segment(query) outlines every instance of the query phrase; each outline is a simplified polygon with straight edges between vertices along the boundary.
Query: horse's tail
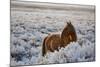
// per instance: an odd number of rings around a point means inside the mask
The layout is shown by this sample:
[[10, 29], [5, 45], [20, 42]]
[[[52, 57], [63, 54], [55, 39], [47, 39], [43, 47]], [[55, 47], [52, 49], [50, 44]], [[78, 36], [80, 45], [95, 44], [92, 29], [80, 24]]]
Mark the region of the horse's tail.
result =
[[45, 40], [46, 42], [47, 37], [45, 37], [45, 38], [42, 45], [42, 55], [43, 57], [46, 53]]

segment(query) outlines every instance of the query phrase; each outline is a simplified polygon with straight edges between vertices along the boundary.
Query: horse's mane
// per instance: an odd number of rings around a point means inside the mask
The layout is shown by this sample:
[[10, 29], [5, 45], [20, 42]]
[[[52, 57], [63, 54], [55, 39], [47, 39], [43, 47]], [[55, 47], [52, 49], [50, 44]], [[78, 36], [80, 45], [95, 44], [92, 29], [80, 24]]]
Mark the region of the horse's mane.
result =
[[[77, 39], [77, 38], [74, 26], [72, 25], [70, 21], [66, 23], [66, 25], [63, 30], [61, 34], [61, 39], [65, 41], [65, 39], [67, 44], [67, 41], [71, 41], [67, 38], [71, 35], [74, 36], [71, 38]], [[67, 40], [66, 41], [66, 39], [67, 39]]]

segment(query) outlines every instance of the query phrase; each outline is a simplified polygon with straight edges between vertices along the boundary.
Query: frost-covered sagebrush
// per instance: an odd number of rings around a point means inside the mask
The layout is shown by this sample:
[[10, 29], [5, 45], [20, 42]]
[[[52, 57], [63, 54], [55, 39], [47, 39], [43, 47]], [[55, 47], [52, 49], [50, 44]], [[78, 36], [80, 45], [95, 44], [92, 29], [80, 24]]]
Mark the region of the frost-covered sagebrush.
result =
[[[64, 10], [60, 11], [54, 10], [45, 10], [35, 9], [32, 11], [24, 11], [24, 9], [20, 11], [20, 9], [18, 10], [16, 9], [15, 11], [12, 7], [11, 14], [11, 64], [12, 66], [19, 65], [25, 65], [42, 64], [60, 63], [78, 62], [83, 61], [94, 61], [95, 59], [95, 25], [94, 16], [94, 12], [90, 11], [68, 11]], [[48, 52], [46, 56], [44, 57], [42, 57], [42, 43], [44, 38], [50, 33], [61, 32], [64, 27], [65, 22], [63, 21], [71, 19], [76, 31], [78, 39], [77, 42], [72, 42], [67, 46], [64, 48], [59, 49], [59, 51], [52, 52]]]

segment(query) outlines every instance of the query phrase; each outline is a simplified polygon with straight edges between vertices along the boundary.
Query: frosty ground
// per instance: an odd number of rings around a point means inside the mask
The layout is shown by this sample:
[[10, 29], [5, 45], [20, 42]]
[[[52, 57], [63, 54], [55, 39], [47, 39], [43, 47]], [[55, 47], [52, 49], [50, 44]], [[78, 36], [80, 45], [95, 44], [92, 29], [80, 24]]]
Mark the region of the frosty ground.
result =
[[[92, 10], [66, 10], [42, 9], [32, 8], [34, 9], [28, 8], [11, 8], [11, 48], [10, 46], [11, 52], [11, 64], [12, 66], [19, 65], [26, 65], [43, 64], [61, 63], [79, 62], [86, 61], [94, 61], [95, 59], [95, 18], [94, 9]], [[59, 49], [59, 51], [52, 52], [46, 53], [48, 54], [44, 57], [42, 57], [42, 44], [43, 40], [48, 34], [52, 33], [61, 32], [66, 24], [65, 21], [67, 20], [71, 20], [73, 25], [74, 25], [77, 35], [78, 39], [77, 42], [71, 42], [67, 47]]]

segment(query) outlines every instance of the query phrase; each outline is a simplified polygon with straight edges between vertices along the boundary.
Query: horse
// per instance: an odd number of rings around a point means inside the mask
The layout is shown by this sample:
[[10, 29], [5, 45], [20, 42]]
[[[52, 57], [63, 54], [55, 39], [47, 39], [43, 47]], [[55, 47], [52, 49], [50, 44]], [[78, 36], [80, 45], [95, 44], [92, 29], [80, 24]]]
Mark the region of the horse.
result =
[[60, 33], [62, 34], [50, 34], [44, 38], [42, 46], [42, 56], [45, 56], [48, 51], [53, 52], [56, 50], [59, 51], [60, 48], [63, 47], [67, 46], [70, 42], [77, 41], [77, 37], [76, 32], [74, 27], [71, 23], [70, 21], [68, 22], [67, 23], [62, 32]]

